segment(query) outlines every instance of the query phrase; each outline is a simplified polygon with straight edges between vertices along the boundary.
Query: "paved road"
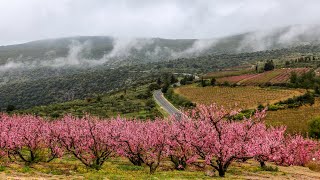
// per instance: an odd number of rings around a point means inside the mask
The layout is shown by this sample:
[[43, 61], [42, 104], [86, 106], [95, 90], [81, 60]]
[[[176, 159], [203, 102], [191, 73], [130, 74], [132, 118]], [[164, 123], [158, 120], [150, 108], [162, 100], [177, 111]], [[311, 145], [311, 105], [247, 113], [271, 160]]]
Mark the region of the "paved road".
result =
[[161, 91], [162, 90], [157, 90], [153, 92], [153, 96], [158, 105], [164, 109], [170, 116], [174, 115], [175, 116], [181, 117], [182, 113], [176, 108], [166, 99]]

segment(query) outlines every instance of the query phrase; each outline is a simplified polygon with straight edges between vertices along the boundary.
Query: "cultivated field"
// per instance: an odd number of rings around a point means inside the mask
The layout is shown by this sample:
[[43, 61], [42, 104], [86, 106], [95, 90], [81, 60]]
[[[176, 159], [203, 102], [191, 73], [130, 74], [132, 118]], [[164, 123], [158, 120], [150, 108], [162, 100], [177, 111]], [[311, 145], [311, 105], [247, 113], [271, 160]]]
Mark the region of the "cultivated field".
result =
[[299, 76], [300, 75], [309, 70], [311, 69], [307, 68], [284, 68], [282, 69], [278, 69], [271, 71], [267, 71], [262, 73], [256, 74], [246, 74], [235, 76], [222, 77], [217, 79], [217, 82], [222, 83], [226, 82], [233, 83], [237, 83], [243, 85], [259, 85], [268, 83], [273, 84], [280, 84], [287, 83], [289, 80], [292, 72], [296, 72]]
[[291, 133], [295, 133], [297, 132], [301, 133], [306, 134], [308, 129], [308, 121], [315, 117], [320, 116], [320, 98], [316, 98], [315, 104], [312, 106], [307, 105], [297, 108], [280, 110], [276, 111], [268, 111], [266, 119], [266, 123], [268, 124], [275, 125], [286, 125], [287, 127], [287, 132]]
[[175, 89], [175, 93], [177, 93], [198, 104], [209, 104], [216, 103], [223, 106], [228, 108], [232, 108], [236, 107], [241, 109], [256, 108], [260, 104], [265, 105], [275, 103], [281, 100], [285, 100], [289, 98], [303, 94], [306, 91], [295, 89], [296, 90], [283, 89], [279, 89], [263, 88], [247, 86], [241, 87], [198, 87], [194, 85], [189, 85], [180, 87]]
[[243, 69], [241, 70], [225, 70], [216, 72], [212, 72], [208, 73], [205, 75], [204, 74], [204, 78], [219, 78], [223, 77], [236, 76], [249, 73], [250, 73], [254, 71], [251, 69]]

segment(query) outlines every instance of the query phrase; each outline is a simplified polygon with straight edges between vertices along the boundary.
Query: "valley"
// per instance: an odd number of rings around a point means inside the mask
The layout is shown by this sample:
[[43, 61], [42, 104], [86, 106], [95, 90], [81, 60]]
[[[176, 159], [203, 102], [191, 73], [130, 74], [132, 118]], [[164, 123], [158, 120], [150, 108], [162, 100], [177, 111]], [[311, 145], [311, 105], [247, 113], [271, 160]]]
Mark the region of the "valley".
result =
[[[0, 47], [0, 178], [87, 179], [210, 179], [220, 176], [226, 179], [301, 179], [318, 179], [320, 170], [319, 118], [320, 114], [320, 43], [316, 31], [294, 34], [288, 42], [282, 39], [297, 30], [298, 25], [279, 28], [260, 36], [260, 32], [247, 32], [219, 38], [203, 39], [127, 38], [120, 38], [108, 36], [80, 36], [34, 41], [26, 43]], [[311, 30], [317, 30], [320, 26], [311, 26]], [[257, 46], [258, 42], [269, 42], [261, 46]]]

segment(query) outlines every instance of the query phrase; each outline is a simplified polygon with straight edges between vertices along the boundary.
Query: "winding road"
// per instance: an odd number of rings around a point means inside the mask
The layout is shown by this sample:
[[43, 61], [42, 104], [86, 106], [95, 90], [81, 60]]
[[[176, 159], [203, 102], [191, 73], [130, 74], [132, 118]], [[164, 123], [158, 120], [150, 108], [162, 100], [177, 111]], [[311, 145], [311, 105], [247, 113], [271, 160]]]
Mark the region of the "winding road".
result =
[[176, 108], [166, 99], [161, 91], [162, 90], [157, 90], [153, 92], [153, 95], [154, 99], [158, 105], [162, 108], [171, 116], [181, 117], [182, 113], [181, 111], [180, 111]]

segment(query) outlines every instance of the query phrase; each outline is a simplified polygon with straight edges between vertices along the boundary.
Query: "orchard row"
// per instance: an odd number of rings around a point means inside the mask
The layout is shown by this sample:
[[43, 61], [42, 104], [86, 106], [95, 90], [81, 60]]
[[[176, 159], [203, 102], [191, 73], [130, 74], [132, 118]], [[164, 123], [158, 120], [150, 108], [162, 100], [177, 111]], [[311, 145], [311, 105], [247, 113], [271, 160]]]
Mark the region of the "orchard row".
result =
[[265, 166], [265, 162], [273, 162], [278, 165], [303, 165], [312, 160], [319, 160], [319, 142], [309, 139], [305, 139], [299, 135], [291, 136], [285, 136], [285, 127], [267, 127], [264, 123], [265, 111], [256, 112], [252, 117], [241, 121], [233, 121], [227, 118], [237, 113], [228, 111], [215, 105], [207, 106], [201, 105], [177, 120], [173, 117], [169, 119], [159, 119], [152, 121], [128, 120], [123, 118], [107, 119], [103, 120], [88, 116], [81, 118], [66, 116], [56, 121], [46, 121], [39, 117], [27, 115], [23, 116], [15, 115], [11, 116], [4, 114], [0, 115], [0, 156], [6, 156], [13, 160], [19, 158], [26, 163], [48, 162], [56, 158], [62, 157], [66, 153], [71, 154], [88, 167], [99, 170], [107, 159], [112, 156], [119, 156], [128, 158], [135, 165], [140, 166], [145, 163], [150, 169], [150, 173], [154, 173], [159, 166], [161, 161], [168, 158], [172, 161], [176, 169], [183, 170], [189, 165], [205, 166], [210, 165], [223, 176], [232, 162], [254, 159], [260, 162], [261, 166]]

